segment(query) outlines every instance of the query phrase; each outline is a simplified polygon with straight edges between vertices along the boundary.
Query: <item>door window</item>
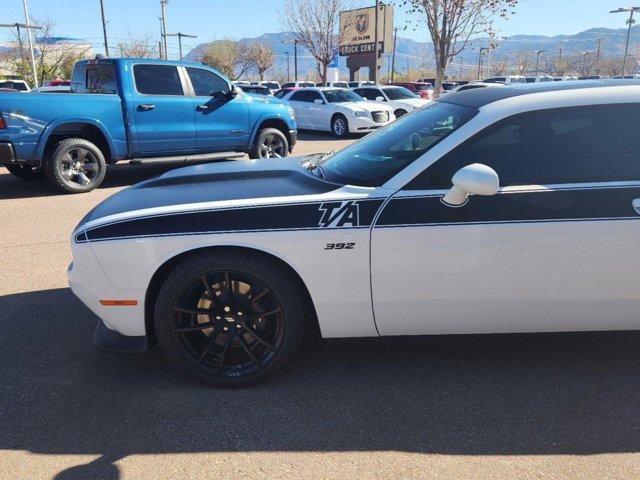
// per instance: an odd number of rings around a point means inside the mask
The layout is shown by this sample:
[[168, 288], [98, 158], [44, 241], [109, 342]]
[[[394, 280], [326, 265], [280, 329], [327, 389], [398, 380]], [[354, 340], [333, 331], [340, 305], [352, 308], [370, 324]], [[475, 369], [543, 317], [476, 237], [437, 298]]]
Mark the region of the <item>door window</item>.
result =
[[182, 96], [184, 94], [177, 66], [165, 65], [139, 64], [134, 66], [134, 74], [137, 91], [142, 94], [151, 95], [163, 95]]
[[409, 184], [406, 189], [437, 189], [450, 188], [453, 175], [461, 168], [472, 163], [480, 163], [490, 166], [498, 173], [501, 186], [530, 185], [640, 180], [640, 104], [610, 106], [604, 105], [566, 109], [549, 110], [514, 116], [491, 126], [442, 158]]
[[383, 97], [383, 95], [381, 91], [377, 89], [373, 88], [361, 88], [359, 89], [355, 89], [354, 91], [359, 95], [364, 98], [371, 101], [375, 101], [377, 97]]
[[220, 92], [225, 95], [230, 92], [229, 84], [220, 76], [210, 71], [199, 68], [187, 68], [187, 72], [189, 76], [196, 96], [211, 96], [216, 93]]

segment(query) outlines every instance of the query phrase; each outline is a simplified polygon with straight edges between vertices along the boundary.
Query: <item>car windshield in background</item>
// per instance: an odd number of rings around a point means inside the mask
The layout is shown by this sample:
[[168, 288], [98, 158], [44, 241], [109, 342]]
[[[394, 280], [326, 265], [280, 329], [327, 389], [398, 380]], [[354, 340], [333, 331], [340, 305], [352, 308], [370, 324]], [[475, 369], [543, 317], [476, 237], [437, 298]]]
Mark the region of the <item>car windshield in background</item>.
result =
[[268, 82], [262, 85], [269, 89], [276, 90], [274, 89], [278, 89], [281, 87], [276, 83]]
[[327, 180], [337, 183], [361, 186], [381, 186], [394, 175], [421, 156], [476, 115], [476, 109], [453, 104], [435, 102], [365, 137], [361, 140], [325, 159], [322, 163], [322, 172]]
[[325, 97], [329, 103], [333, 103], [356, 102], [363, 101], [363, 98], [358, 95], [350, 90], [324, 90], [323, 93]]
[[426, 91], [431, 90], [434, 88], [430, 85], [414, 85], [414, 86], [417, 91]]
[[389, 100], [398, 100], [407, 99], [418, 98], [418, 96], [409, 90], [403, 87], [389, 87], [387, 88], [382, 88], [383, 92], [388, 96]]
[[6, 81], [2, 81], [1, 83], [0, 81], [0, 88], [5, 88], [20, 91], [27, 91], [27, 85], [21, 82]]
[[269, 95], [270, 93], [269, 89], [265, 87], [246, 87], [241, 87], [241, 89], [246, 93], [260, 95]]

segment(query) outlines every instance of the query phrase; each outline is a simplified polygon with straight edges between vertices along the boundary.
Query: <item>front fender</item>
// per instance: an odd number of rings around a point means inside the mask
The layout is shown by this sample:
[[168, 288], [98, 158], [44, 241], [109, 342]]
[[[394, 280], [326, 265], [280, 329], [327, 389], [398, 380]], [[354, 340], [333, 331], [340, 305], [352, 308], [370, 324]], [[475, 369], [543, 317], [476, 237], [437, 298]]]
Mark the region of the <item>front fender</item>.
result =
[[44, 155], [44, 151], [48, 140], [57, 127], [67, 124], [87, 124], [98, 128], [105, 137], [111, 153], [111, 161], [122, 155], [123, 146], [126, 146], [126, 140], [120, 140], [121, 145], [117, 145], [109, 131], [105, 125], [101, 121], [94, 118], [84, 117], [61, 117], [50, 122], [43, 131], [38, 142], [36, 153], [38, 159], [43, 159]]
[[288, 115], [278, 112], [276, 113], [269, 113], [261, 115], [254, 123], [251, 133], [250, 137], [249, 144], [252, 145], [258, 132], [260, 127], [265, 121], [274, 120], [279, 120], [284, 122], [287, 126], [289, 130], [296, 130], [297, 126], [295, 120]]

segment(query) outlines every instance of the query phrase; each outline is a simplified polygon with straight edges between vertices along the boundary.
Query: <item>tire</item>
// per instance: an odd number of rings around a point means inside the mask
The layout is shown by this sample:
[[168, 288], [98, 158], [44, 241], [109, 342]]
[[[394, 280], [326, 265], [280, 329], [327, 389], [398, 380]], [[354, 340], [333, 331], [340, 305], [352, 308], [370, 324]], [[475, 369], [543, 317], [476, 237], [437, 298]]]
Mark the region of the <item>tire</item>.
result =
[[341, 114], [337, 114], [332, 118], [331, 125], [332, 134], [338, 138], [346, 138], [349, 134], [349, 128], [347, 119]]
[[81, 193], [88, 192], [98, 187], [104, 179], [106, 174], [106, 161], [100, 149], [94, 144], [84, 139], [78, 138], [71, 138], [60, 141], [45, 165], [45, 171], [48, 181], [59, 190], [66, 193]]
[[283, 132], [275, 128], [264, 128], [258, 132], [248, 156], [252, 159], [269, 158], [275, 158], [286, 157], [289, 152], [289, 144], [287, 139]]
[[241, 387], [265, 380], [285, 365], [297, 351], [303, 335], [306, 312], [303, 294], [297, 280], [289, 272], [261, 256], [235, 250], [195, 254], [178, 264], [165, 281], [158, 294], [154, 315], [155, 332], [159, 345], [170, 363], [198, 381], [217, 387]]
[[402, 109], [399, 109], [395, 111], [394, 114], [396, 117], [397, 118], [399, 118], [407, 114], [407, 111], [406, 111]]
[[24, 180], [31, 181], [40, 180], [44, 178], [44, 173], [41, 167], [37, 167], [26, 165], [6, 165], [7, 170], [12, 174], [18, 178]]

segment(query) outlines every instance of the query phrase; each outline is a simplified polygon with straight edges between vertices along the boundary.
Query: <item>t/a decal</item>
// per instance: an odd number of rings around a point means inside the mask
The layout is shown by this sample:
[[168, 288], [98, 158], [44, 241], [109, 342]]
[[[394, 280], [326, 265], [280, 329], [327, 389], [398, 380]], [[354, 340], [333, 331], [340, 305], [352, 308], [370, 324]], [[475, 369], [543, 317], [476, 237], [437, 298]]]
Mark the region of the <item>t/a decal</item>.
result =
[[321, 217], [318, 226], [325, 228], [337, 228], [347, 226], [359, 226], [359, 206], [357, 202], [353, 201], [344, 201], [342, 202], [325, 202], [320, 205], [319, 210], [321, 213]]

